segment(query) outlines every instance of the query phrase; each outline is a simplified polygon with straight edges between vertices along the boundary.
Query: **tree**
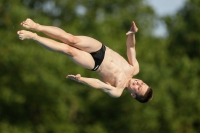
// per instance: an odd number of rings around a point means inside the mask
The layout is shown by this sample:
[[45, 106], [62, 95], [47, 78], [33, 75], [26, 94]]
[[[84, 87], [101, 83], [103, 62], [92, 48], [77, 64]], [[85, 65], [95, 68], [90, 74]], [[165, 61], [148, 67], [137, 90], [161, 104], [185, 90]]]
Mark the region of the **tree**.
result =
[[[164, 97], [165, 101], [159, 101], [159, 97], [147, 105], [142, 105], [134, 101], [128, 93], [124, 93], [122, 97], [118, 99], [111, 98], [103, 93], [78, 84], [65, 79], [66, 74], [78, 72], [89, 77], [98, 77], [94, 73], [73, 65], [65, 56], [46, 51], [31, 41], [23, 41], [18, 40], [16, 33], [21, 28], [19, 24], [26, 18], [29, 17], [40, 23], [47, 25], [56, 25], [74, 34], [81, 34], [91, 36], [99, 40], [126, 57], [126, 53], [125, 42], [126, 38], [125, 33], [130, 27], [131, 21], [134, 19], [140, 29], [137, 35], [137, 57], [140, 63], [141, 69], [141, 73], [137, 76], [152, 84], [154, 88], [161, 87], [167, 83], [163, 81], [157, 84], [157, 80], [163, 78], [166, 72], [170, 72], [165, 65], [167, 64], [164, 60], [169, 58], [166, 54], [166, 45], [162, 39], [149, 37], [155, 16], [152, 9], [141, 0], [136, 0], [126, 1], [118, 0], [114, 2], [98, 0], [94, 1], [79, 0], [69, 1], [57, 0], [53, 1], [29, 0], [2, 0], [0, 8], [0, 14], [2, 20], [0, 24], [0, 35], [4, 37], [1, 41], [0, 50], [0, 82], [0, 116], [0, 133], [9, 132], [15, 133], [20, 132], [53, 132], [69, 132], [73, 133], [80, 132], [94, 133], [110, 132], [120, 133], [145, 132], [157, 132], [164, 128], [166, 132], [171, 130], [161, 126], [159, 120], [169, 120], [165, 123], [170, 122], [170, 112], [166, 115], [164, 112], [167, 107], [171, 107], [171, 103], [165, 108], [158, 109], [163, 103], [167, 103], [168, 98]], [[164, 87], [154, 93], [157, 94], [168, 88]], [[163, 79], [167, 79], [172, 75], [168, 74]], [[165, 117], [160, 117], [162, 113]], [[159, 52], [162, 48], [162, 53]]]
[[200, 64], [199, 59], [200, 47], [199, 42], [200, 44], [199, 35], [200, 26], [199, 24], [200, 20], [198, 16], [200, 12], [200, 2], [197, 0], [188, 0], [185, 4], [185, 6], [178, 11], [175, 16], [168, 16], [164, 18], [166, 23], [169, 35], [167, 39], [168, 39], [168, 53], [169, 57], [168, 66], [172, 70], [171, 81], [168, 86], [167, 94], [170, 98], [172, 103], [170, 106], [171, 110], [170, 119], [162, 121], [167, 124], [167, 128], [172, 130], [174, 132], [183, 132], [187, 133], [198, 132], [200, 131], [199, 124], [200, 126], [200, 119], [199, 115], [200, 108], [198, 100], [199, 96], [199, 92], [200, 82], [199, 84], [200, 74], [199, 76], [200, 70], [199, 66]]

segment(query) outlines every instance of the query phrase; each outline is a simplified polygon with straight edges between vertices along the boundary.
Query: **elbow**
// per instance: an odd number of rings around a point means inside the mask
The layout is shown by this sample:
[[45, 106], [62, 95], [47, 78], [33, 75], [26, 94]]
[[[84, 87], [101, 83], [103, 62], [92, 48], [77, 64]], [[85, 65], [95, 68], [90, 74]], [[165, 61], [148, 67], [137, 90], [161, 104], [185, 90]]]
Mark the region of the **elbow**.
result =
[[137, 62], [133, 63], [133, 65], [134, 70], [133, 74], [136, 75], [138, 74], [140, 70], [138, 62]]
[[114, 98], [118, 98], [122, 95], [116, 95], [114, 96], [112, 97]]
[[118, 98], [123, 94], [118, 92], [111, 95], [113, 96], [112, 97], [114, 98]]
[[80, 42], [80, 39], [78, 37], [71, 35], [69, 38], [69, 42], [72, 44], [76, 44]]
[[134, 75], [137, 75], [139, 73], [140, 69], [139, 68], [135, 70]]

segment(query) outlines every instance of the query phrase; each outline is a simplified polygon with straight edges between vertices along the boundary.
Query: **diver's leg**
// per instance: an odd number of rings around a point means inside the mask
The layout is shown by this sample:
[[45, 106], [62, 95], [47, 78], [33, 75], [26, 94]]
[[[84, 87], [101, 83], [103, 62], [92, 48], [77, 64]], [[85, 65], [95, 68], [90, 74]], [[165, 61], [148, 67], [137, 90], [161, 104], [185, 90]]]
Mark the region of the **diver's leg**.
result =
[[72, 61], [81, 66], [88, 69], [93, 69], [94, 65], [95, 64], [93, 59], [91, 55], [90, 54], [86, 52], [73, 47], [68, 45], [67, 44], [55, 41], [54, 40], [39, 36], [35, 33], [29, 32], [31, 31], [22, 30], [20, 31], [19, 31], [16, 33], [20, 36], [19, 37], [21, 40], [28, 39], [38, 42], [39, 44], [49, 50], [61, 53], [67, 55]]
[[102, 46], [101, 42], [93, 38], [85, 36], [75, 36], [71, 34], [66, 32], [60, 28], [53, 26], [47, 26], [36, 23], [32, 20], [30, 19], [26, 19], [25, 21], [21, 23], [22, 26], [28, 29], [33, 30], [40, 32], [42, 32], [47, 35], [55, 39], [57, 39], [67, 44], [82, 50], [87, 52], [89, 53], [98, 51], [101, 47]]

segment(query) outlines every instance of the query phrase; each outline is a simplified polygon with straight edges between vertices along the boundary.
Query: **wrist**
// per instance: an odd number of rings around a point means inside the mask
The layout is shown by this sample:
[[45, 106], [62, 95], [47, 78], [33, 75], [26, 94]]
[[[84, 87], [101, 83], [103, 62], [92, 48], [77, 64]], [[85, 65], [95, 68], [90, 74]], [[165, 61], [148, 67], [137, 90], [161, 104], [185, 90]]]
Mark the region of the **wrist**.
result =
[[128, 35], [135, 34], [137, 32], [131, 31], [129, 31], [125, 34]]

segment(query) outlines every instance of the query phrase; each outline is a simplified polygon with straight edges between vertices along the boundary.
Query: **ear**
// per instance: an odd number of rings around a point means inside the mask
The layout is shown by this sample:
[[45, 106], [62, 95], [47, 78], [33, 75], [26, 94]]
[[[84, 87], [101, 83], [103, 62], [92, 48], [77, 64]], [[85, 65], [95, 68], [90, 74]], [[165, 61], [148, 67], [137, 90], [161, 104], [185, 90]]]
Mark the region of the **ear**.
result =
[[131, 96], [134, 98], [136, 98], [136, 94], [135, 93], [131, 93]]

